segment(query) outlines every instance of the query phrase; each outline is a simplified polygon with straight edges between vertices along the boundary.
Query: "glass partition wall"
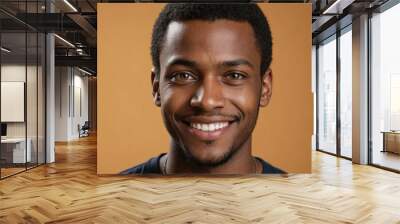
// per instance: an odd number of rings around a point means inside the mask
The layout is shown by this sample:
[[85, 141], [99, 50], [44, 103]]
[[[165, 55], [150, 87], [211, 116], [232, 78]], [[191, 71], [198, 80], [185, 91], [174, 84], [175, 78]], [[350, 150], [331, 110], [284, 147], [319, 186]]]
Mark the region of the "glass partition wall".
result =
[[371, 57], [370, 112], [370, 136], [371, 140], [370, 159], [371, 164], [396, 171], [400, 171], [400, 65], [399, 61], [400, 43], [400, 32], [397, 27], [400, 20], [400, 3], [382, 12], [378, 12], [371, 17]]
[[335, 34], [321, 42], [317, 46], [316, 54], [317, 72], [317, 118], [317, 150], [349, 159], [352, 157], [352, 78], [352, 43], [351, 24]]
[[336, 155], [336, 131], [336, 80], [337, 76], [336, 71], [336, 34], [321, 43], [318, 47], [317, 54], [318, 72], [317, 70], [318, 78], [318, 116], [318, 135], [317, 142], [318, 146], [317, 149], [331, 153]]
[[[1, 151], [1, 178], [26, 170], [26, 159], [30, 156], [30, 151], [27, 152], [26, 135], [25, 103], [26, 85], [26, 32], [21, 32], [9, 33], [1, 32], [1, 44], [2, 48], [1, 57], [1, 108], [1, 123], [2, 129], [0, 149]], [[30, 162], [29, 158], [27, 162]]]
[[[369, 38], [368, 85], [368, 136], [368, 164], [400, 173], [400, 65], [398, 61], [400, 49], [400, 31], [397, 27], [400, 20], [400, 4], [396, 1], [388, 1], [369, 12], [368, 40]], [[337, 32], [336, 36], [328, 38], [317, 45], [316, 57], [317, 85], [317, 128], [317, 150], [326, 152], [349, 159], [352, 158], [352, 44], [351, 25]], [[326, 55], [328, 51], [331, 55]]]
[[[45, 49], [45, 34], [26, 24], [17, 19], [18, 14], [14, 17], [12, 13], [8, 13], [5, 11], [0, 11], [0, 41], [1, 51], [0, 62], [1, 70], [0, 77], [1, 103], [0, 107], [1, 131], [0, 158], [0, 179], [18, 173], [45, 163]], [[21, 11], [33, 13], [38, 12], [40, 1], [19, 1], [18, 6]]]
[[340, 99], [340, 109], [339, 107], [340, 115], [340, 156], [348, 158], [352, 158], [352, 38], [351, 25], [341, 31], [340, 42], [339, 56], [340, 74], [340, 89], [339, 93]]

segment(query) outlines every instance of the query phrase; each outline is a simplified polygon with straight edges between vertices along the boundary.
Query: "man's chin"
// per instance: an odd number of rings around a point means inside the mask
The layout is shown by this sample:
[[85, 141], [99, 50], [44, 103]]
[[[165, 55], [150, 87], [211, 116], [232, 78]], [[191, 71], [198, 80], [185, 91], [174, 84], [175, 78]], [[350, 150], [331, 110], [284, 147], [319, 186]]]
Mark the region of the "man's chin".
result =
[[197, 155], [194, 153], [189, 152], [191, 151], [186, 151], [185, 154], [186, 158], [191, 162], [200, 167], [217, 167], [222, 165], [226, 163], [232, 157], [233, 153], [234, 152], [229, 151], [223, 154], [217, 155]]

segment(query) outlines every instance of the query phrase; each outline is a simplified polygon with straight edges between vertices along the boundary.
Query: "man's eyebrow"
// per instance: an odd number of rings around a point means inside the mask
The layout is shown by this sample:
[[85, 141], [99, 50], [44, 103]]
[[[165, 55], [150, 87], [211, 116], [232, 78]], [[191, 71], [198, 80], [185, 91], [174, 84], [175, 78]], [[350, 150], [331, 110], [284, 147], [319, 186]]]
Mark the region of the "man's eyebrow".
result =
[[223, 62], [222, 65], [228, 67], [233, 67], [241, 65], [246, 65], [252, 68], [254, 68], [253, 64], [248, 61], [249, 60], [241, 59], [235, 59], [237, 60], [233, 60], [225, 61]]
[[195, 61], [190, 60], [182, 58], [175, 58], [171, 60], [167, 65], [168, 66], [181, 65], [189, 67], [196, 67], [197, 65]]
[[[234, 59], [236, 60], [232, 60], [224, 61], [220, 64], [225, 67], [233, 67], [242, 65], [246, 65], [252, 68], [254, 68], [254, 65], [247, 60], [245, 59]], [[171, 60], [171, 61], [167, 63], [167, 66], [181, 65], [189, 67], [197, 67], [197, 63], [194, 61], [182, 58], [175, 58]]]

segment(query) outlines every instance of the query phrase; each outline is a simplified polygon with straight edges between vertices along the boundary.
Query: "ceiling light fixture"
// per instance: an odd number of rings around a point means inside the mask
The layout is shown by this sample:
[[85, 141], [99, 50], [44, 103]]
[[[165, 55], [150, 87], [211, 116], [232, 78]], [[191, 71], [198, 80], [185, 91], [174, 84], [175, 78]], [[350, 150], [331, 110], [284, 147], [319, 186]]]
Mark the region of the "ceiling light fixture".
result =
[[56, 34], [53, 35], [65, 43], [73, 48], [75, 48], [75, 45], [65, 39], [60, 36]]
[[84, 73], [90, 76], [94, 75], [93, 74], [85, 70], [78, 67], [77, 66], [78, 70], [79, 70]]
[[65, 4], [67, 4], [74, 12], [78, 12], [78, 10], [69, 2], [67, 1], [69, 0], [63, 0]]
[[0, 47], [1, 51], [3, 51], [7, 53], [10, 53], [12, 51], [4, 47], [1, 47], [1, 49]]
[[84, 53], [83, 49], [79, 48], [77, 48], [76, 51], [78, 55], [84, 55]]
[[332, 14], [342, 14], [344, 9], [353, 3], [356, 0], [337, 0], [322, 12], [323, 15]]

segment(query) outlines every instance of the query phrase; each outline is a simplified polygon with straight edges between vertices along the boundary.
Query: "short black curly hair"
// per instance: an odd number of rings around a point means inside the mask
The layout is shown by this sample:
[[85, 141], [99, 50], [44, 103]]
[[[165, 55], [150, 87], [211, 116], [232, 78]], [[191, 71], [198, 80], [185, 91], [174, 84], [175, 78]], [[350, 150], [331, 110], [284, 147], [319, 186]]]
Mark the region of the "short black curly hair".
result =
[[214, 21], [220, 19], [224, 19], [242, 22], [248, 22], [253, 29], [258, 47], [261, 54], [261, 74], [264, 74], [271, 64], [272, 58], [272, 37], [269, 25], [267, 19], [256, 3], [247, 3], [243, 4], [239, 3], [171, 3], [166, 5], [159, 15], [154, 25], [153, 29], [151, 45], [151, 52], [152, 62], [158, 77], [160, 69], [160, 53], [162, 49], [164, 38], [169, 25], [173, 21], [182, 22], [192, 20], [197, 20]]

